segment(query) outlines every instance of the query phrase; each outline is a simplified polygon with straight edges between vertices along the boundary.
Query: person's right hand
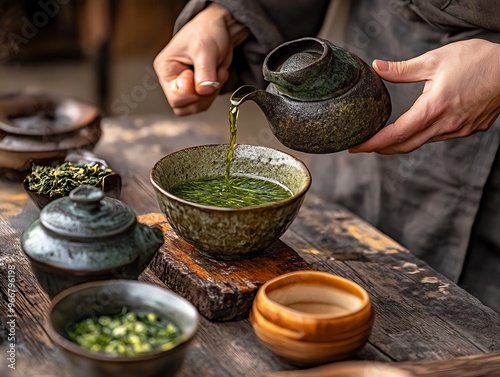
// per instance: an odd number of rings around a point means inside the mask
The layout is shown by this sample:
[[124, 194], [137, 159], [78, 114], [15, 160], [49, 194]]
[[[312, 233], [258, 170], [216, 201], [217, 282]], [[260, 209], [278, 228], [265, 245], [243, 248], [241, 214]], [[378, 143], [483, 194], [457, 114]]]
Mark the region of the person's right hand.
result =
[[159, 53], [154, 62], [154, 67], [160, 83], [170, 105], [178, 116], [193, 114], [208, 109], [218, 94], [220, 86], [228, 79], [228, 68], [232, 60], [233, 47], [248, 35], [243, 26], [236, 24], [227, 10], [217, 4], [212, 3], [182, 28], [178, 32], [163, 50]]

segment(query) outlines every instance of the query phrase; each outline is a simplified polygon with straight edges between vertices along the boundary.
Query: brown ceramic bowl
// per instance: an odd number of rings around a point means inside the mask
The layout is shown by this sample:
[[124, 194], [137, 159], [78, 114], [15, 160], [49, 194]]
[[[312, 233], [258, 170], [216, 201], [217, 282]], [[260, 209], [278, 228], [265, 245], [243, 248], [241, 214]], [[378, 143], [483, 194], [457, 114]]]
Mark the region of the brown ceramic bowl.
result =
[[266, 330], [266, 329], [253, 322], [253, 328], [257, 337], [270, 351], [292, 364], [300, 366], [309, 366], [321, 364], [333, 361], [346, 359], [354, 354], [366, 344], [370, 335], [369, 333], [365, 334], [360, 338], [354, 339], [347, 339], [337, 342], [314, 342], [291, 339]]
[[252, 256], [263, 250], [276, 240], [284, 233], [295, 218], [311, 183], [310, 173], [304, 163], [292, 156], [279, 150], [267, 147], [247, 145], [236, 145], [234, 156], [230, 174], [253, 175], [277, 181], [293, 192], [290, 198], [277, 202], [253, 207], [235, 208], [227, 208], [203, 205], [184, 200], [172, 194], [170, 190], [176, 185], [186, 180], [225, 175], [225, 164], [229, 146], [224, 144], [193, 147], [181, 150], [166, 156], [156, 163], [151, 173], [151, 181], [156, 191], [159, 205], [175, 232], [198, 249], [202, 253], [212, 258], [229, 260], [242, 259]]
[[[63, 361], [75, 377], [162, 377], [175, 376], [183, 362], [188, 348], [195, 336], [199, 325], [199, 316], [193, 305], [181, 297], [161, 287], [136, 281], [124, 280], [113, 280], [100, 282], [86, 283], [66, 290], [55, 297], [52, 303], [46, 328], [51, 339], [60, 350]], [[120, 313], [124, 306], [130, 311], [140, 313], [155, 313], [158, 317], [173, 323], [180, 329], [181, 335], [177, 338], [175, 347], [171, 350], [131, 357], [115, 357], [98, 352], [92, 352], [69, 340], [67, 334], [75, 322], [94, 316], [111, 315]]]
[[[105, 194], [107, 196], [114, 198], [119, 199], [121, 192], [122, 181], [119, 173], [111, 172], [103, 178], [100, 188]], [[109, 167], [106, 161], [101, 159], [90, 151], [83, 150], [76, 152], [70, 152], [64, 160], [71, 162], [76, 165], [81, 164], [98, 164], [105, 168], [109, 168]], [[39, 193], [29, 190], [29, 181], [31, 174], [30, 172], [24, 179], [22, 183], [25, 190], [29, 197], [37, 206], [40, 209], [52, 201], [63, 196], [51, 196], [47, 194]], [[53, 166], [57, 166], [57, 162], [50, 165]]]
[[254, 301], [250, 317], [257, 338], [272, 352], [291, 363], [303, 366], [315, 365], [350, 357], [365, 345], [371, 333], [375, 318], [370, 299], [366, 291], [354, 282], [338, 276], [319, 271], [298, 271], [279, 276], [265, 283], [259, 290]]
[[55, 161], [63, 161], [68, 152], [81, 149], [92, 150], [101, 137], [102, 132], [100, 123], [102, 114], [98, 108], [86, 102], [72, 98], [45, 93], [32, 93], [20, 92], [0, 96], [0, 174], [8, 179], [22, 180], [28, 171], [32, 162], [40, 164], [49, 164]]
[[283, 334], [288, 333], [290, 338], [312, 341], [331, 341], [347, 338], [362, 331], [372, 322], [374, 316], [370, 298], [365, 290], [353, 281], [328, 273], [316, 271], [298, 271], [279, 276], [265, 283], [258, 291], [252, 307], [259, 312], [266, 321], [281, 329]]
[[[285, 337], [291, 340], [304, 340], [309, 341], [313, 337], [307, 336], [302, 330], [291, 330], [277, 325], [265, 318], [254, 306], [250, 314], [252, 323], [257, 325], [262, 329], [279, 337]], [[329, 342], [339, 342], [337, 343], [361, 339], [370, 334], [375, 320], [375, 316], [373, 313], [365, 324], [348, 332], [342, 332], [341, 334], [334, 337], [335, 341], [329, 340], [328, 334], [322, 334], [325, 336], [318, 337], [318, 341]]]

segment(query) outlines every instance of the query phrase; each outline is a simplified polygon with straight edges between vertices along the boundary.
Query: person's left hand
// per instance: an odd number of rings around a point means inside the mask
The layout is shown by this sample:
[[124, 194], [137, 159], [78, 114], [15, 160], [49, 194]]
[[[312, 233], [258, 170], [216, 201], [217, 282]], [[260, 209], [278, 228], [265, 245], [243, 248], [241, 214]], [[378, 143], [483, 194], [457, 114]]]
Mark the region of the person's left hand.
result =
[[377, 60], [373, 61], [373, 68], [383, 79], [398, 83], [425, 81], [423, 93], [406, 113], [402, 114], [394, 123], [388, 125], [367, 141], [348, 150], [353, 153], [362, 152], [374, 152], [385, 154], [408, 153], [429, 142], [465, 137], [477, 132], [486, 131], [500, 114], [500, 45], [479, 39], [474, 39], [450, 44], [406, 61], [392, 62]]

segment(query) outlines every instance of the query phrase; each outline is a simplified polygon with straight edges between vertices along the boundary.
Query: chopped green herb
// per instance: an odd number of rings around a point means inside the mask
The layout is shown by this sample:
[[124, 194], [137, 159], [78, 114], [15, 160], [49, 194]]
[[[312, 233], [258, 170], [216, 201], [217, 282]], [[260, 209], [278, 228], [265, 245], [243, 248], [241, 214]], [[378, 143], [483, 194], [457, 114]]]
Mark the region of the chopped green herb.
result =
[[65, 196], [69, 194], [73, 189], [82, 185], [89, 185], [97, 187], [101, 186], [103, 178], [112, 172], [110, 168], [105, 168], [101, 165], [96, 163], [92, 164], [75, 165], [70, 162], [65, 162], [56, 167], [35, 165], [32, 166], [32, 172], [28, 178], [28, 186], [29, 190], [41, 194], [46, 194], [52, 197]]
[[175, 346], [175, 340], [180, 334], [179, 329], [172, 323], [166, 323], [158, 319], [156, 315], [152, 313], [146, 314], [138, 314], [124, 310], [122, 313], [111, 316], [104, 316], [85, 319], [75, 324], [73, 330], [68, 333], [69, 339], [79, 345], [91, 351], [98, 352], [103, 352], [115, 356], [135, 356], [155, 352], [169, 350]]

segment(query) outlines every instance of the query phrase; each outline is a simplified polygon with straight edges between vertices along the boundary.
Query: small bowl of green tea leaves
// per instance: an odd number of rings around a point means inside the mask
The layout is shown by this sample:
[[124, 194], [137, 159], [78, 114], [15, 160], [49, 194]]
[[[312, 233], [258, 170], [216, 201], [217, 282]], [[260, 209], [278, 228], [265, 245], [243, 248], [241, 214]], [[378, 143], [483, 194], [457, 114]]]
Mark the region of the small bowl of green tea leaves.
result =
[[269, 147], [239, 144], [233, 148], [227, 144], [215, 144], [198, 146], [180, 150], [165, 156], [156, 163], [151, 172], [150, 178], [157, 195], [157, 202], [175, 232], [186, 241], [193, 245], [203, 254], [214, 259], [235, 260], [254, 257], [265, 250], [284, 233], [296, 217], [311, 183], [311, 176], [305, 164], [294, 156], [279, 150]]
[[46, 204], [54, 200], [68, 195], [73, 189], [82, 185], [88, 185], [101, 188], [107, 196], [118, 198], [121, 190], [121, 177], [104, 164], [96, 161], [86, 162], [81, 162], [65, 161], [54, 166], [50, 165], [41, 165], [33, 164], [31, 172], [26, 177], [23, 182], [23, 186], [31, 199], [41, 210]]
[[183, 298], [159, 286], [131, 280], [113, 280], [81, 284], [63, 291], [52, 300], [47, 329], [49, 336], [61, 351], [63, 359], [76, 376], [109, 376], [132, 377], [175, 376], [183, 362], [189, 345], [196, 335], [199, 319], [197, 311], [192, 304]]
[[180, 335], [180, 331], [174, 323], [162, 320], [155, 314], [151, 312], [145, 314], [135, 313], [123, 308], [121, 312], [117, 314], [86, 318], [75, 324], [73, 329], [68, 332], [69, 339], [75, 343], [93, 352], [103, 352], [112, 356], [137, 356], [160, 351], [166, 351], [174, 347], [176, 338]]

